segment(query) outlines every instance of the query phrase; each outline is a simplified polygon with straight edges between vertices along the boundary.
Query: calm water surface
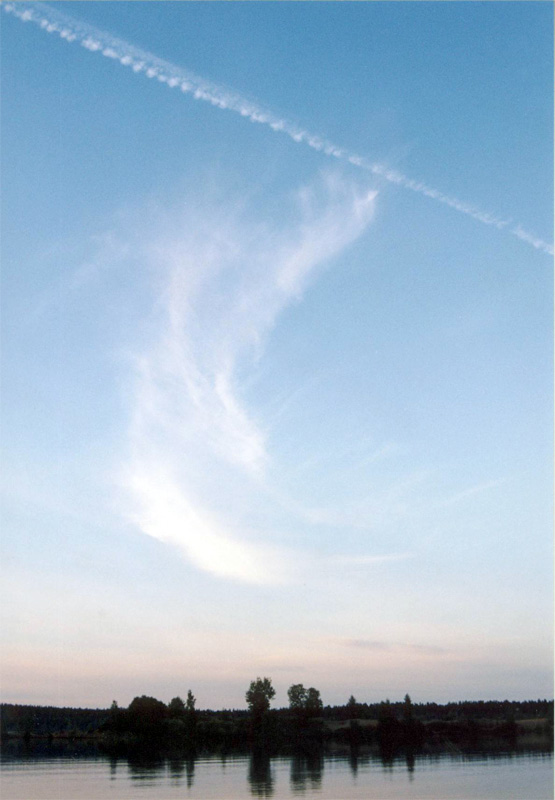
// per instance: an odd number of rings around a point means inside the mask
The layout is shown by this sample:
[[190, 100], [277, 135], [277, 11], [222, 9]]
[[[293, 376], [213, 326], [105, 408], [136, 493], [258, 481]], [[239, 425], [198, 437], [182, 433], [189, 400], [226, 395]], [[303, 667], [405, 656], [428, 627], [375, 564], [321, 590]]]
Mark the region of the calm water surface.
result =
[[215, 756], [163, 758], [149, 762], [68, 751], [51, 754], [27, 752], [9, 748], [3, 753], [0, 777], [0, 797], [4, 800], [171, 800], [190, 798], [196, 800], [251, 798], [309, 798], [325, 800], [349, 800], [357, 798], [368, 800], [410, 800], [547, 800], [553, 797], [553, 754], [536, 753], [417, 756], [413, 759], [399, 758], [385, 764], [373, 755], [329, 755], [309, 757]]

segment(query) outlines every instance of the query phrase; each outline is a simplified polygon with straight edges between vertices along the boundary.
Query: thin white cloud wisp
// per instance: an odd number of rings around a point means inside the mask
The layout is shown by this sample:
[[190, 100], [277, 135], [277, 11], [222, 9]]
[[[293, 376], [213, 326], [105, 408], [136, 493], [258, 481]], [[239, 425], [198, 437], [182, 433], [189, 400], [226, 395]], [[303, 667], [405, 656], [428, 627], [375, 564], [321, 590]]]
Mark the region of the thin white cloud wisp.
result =
[[131, 499], [130, 520], [147, 535], [178, 548], [192, 565], [213, 575], [253, 583], [273, 583], [291, 579], [296, 570], [294, 555], [272, 545], [271, 533], [249, 527], [248, 508], [253, 498], [272, 495], [268, 467], [271, 462], [263, 424], [245, 400], [244, 382], [262, 354], [264, 341], [283, 309], [301, 297], [311, 276], [364, 232], [373, 216], [375, 192], [357, 188], [335, 176], [327, 176], [317, 185], [298, 192], [296, 223], [281, 229], [251, 219], [238, 205], [181, 212], [162, 236], [143, 245], [160, 290], [154, 304], [151, 342], [133, 358], [136, 367], [130, 405], [130, 457], [124, 471], [124, 480]]

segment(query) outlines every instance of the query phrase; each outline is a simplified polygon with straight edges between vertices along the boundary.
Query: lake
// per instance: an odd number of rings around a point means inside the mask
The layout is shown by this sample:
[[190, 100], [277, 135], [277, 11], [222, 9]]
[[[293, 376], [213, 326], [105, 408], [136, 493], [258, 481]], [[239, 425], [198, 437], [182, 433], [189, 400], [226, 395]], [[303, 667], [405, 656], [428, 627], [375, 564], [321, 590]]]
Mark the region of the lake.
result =
[[375, 754], [332, 753], [310, 756], [201, 755], [194, 758], [178, 756], [150, 760], [108, 757], [91, 748], [45, 746], [29, 749], [19, 745], [3, 747], [0, 777], [0, 797], [4, 800], [173, 800], [188, 798], [195, 800], [250, 798], [312, 798], [322, 800], [391, 800], [547, 800], [553, 797], [553, 753], [494, 753], [421, 755], [397, 758], [385, 763]]

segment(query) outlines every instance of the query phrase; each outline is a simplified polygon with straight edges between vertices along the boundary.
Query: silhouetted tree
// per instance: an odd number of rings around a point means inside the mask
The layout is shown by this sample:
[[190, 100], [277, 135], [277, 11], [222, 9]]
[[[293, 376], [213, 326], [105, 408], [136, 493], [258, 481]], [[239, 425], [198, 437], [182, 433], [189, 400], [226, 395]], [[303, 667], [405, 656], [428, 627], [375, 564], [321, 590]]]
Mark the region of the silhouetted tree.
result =
[[249, 710], [254, 719], [261, 719], [269, 709], [271, 701], [275, 695], [275, 690], [272, 685], [270, 679], [266, 677], [263, 678], [257, 677], [257, 679], [251, 682], [250, 686], [245, 695]]
[[357, 719], [359, 715], [359, 705], [353, 695], [351, 695], [347, 703], [348, 719]]
[[323, 709], [323, 705], [319, 691], [312, 687], [310, 687], [307, 691], [305, 704], [306, 714], [308, 718], [319, 716]]
[[320, 715], [323, 709], [323, 704], [320, 696], [320, 692], [313, 687], [307, 689], [301, 684], [294, 684], [288, 690], [289, 706], [298, 718], [308, 719]]
[[193, 694], [189, 688], [187, 695], [186, 705], [186, 709], [188, 713], [196, 713], [195, 709], [196, 699]]
[[396, 718], [394, 712], [392, 705], [388, 698], [386, 701], [381, 703], [378, 716], [378, 725], [376, 731], [382, 757], [389, 759], [402, 741], [402, 727]]
[[425, 737], [424, 727], [421, 721], [415, 719], [413, 705], [409, 694], [406, 694], [404, 699], [403, 708], [403, 724], [404, 730], [403, 734], [405, 745], [409, 748], [416, 748], [422, 745]]
[[388, 698], [380, 703], [378, 715], [378, 721], [382, 721], [393, 718], [394, 714], [391, 702]]
[[173, 698], [168, 705], [169, 714], [171, 718], [176, 719], [183, 719], [185, 715], [186, 707], [184, 701], [178, 696]]
[[307, 692], [303, 684], [294, 684], [288, 689], [289, 707], [292, 712], [298, 717], [302, 717], [304, 713], [307, 696]]
[[108, 719], [101, 725], [102, 729], [110, 731], [114, 733], [122, 733], [127, 727], [127, 711], [119, 708], [117, 701], [113, 699], [110, 709]]
[[187, 699], [185, 705], [185, 717], [187, 732], [190, 738], [193, 739], [195, 735], [197, 722], [197, 714], [195, 706], [196, 700], [191, 690], [189, 688], [187, 695]]
[[408, 723], [412, 722], [413, 718], [413, 711], [412, 702], [409, 694], [407, 693], [404, 699], [403, 714], [404, 722]]
[[168, 708], [164, 703], [154, 698], [143, 695], [140, 697], [135, 697], [128, 707], [127, 712], [128, 729], [131, 731], [140, 735], [157, 735], [160, 731], [164, 722], [168, 716]]
[[267, 716], [271, 701], [275, 695], [275, 691], [269, 678], [265, 677], [263, 678], [257, 677], [257, 680], [252, 681], [245, 695], [251, 718], [251, 736], [254, 747], [265, 748], [269, 734], [269, 728]]
[[289, 707], [295, 717], [291, 731], [295, 747], [305, 750], [307, 747], [311, 747], [322, 738], [322, 720], [315, 719], [323, 714], [323, 704], [318, 690], [313, 687], [307, 689], [301, 684], [294, 684], [288, 689]]

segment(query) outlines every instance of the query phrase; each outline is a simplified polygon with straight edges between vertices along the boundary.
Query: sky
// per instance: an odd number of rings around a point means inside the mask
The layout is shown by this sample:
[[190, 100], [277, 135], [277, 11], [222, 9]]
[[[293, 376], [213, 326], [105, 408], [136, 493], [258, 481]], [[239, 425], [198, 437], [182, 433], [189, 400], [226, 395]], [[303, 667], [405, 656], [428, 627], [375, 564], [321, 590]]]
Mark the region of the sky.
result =
[[281, 707], [293, 682], [318, 687], [325, 704], [398, 700], [409, 692], [414, 702], [552, 697], [552, 613], [553, 5], [546, 2], [402, 2], [332, 3], [71, 2], [2, 4], [2, 230], [2, 701], [101, 708], [145, 694], [167, 701], [192, 689], [200, 708], [244, 708], [248, 683], [257, 676], [271, 677]]

